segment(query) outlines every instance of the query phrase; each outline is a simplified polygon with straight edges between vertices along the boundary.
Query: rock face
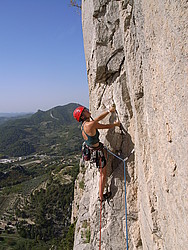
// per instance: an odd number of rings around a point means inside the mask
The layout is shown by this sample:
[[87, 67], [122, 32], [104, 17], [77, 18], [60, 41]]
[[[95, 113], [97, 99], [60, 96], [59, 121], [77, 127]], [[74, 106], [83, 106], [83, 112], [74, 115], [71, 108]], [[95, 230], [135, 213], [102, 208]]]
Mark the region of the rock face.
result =
[[[188, 185], [188, 141], [187, 130], [188, 126], [187, 103], [188, 96], [187, 85], [187, 72], [186, 41], [188, 32], [187, 27], [187, 0], [158, 0], [82, 0], [82, 7], [83, 32], [90, 98], [90, 110], [94, 117], [114, 103], [116, 104], [117, 113], [105, 119], [103, 123], [112, 122], [118, 117], [122, 124], [122, 129], [117, 128], [106, 131], [101, 131], [101, 140], [109, 149], [125, 158], [134, 147], [136, 153], [129, 158], [126, 168], [129, 249], [147, 249], [186, 250], [188, 245], [188, 199], [187, 195]], [[99, 221], [100, 205], [98, 199], [98, 189], [99, 171], [89, 163], [75, 186], [75, 205], [73, 211], [73, 218], [77, 218], [75, 237], [74, 250], [95, 250], [99, 248]], [[112, 192], [112, 200], [103, 204], [102, 217], [102, 236], [101, 249], [110, 250], [119, 250], [126, 249], [124, 180], [123, 163], [109, 155], [108, 166], [108, 184]], [[79, 183], [84, 183], [81, 193]]]

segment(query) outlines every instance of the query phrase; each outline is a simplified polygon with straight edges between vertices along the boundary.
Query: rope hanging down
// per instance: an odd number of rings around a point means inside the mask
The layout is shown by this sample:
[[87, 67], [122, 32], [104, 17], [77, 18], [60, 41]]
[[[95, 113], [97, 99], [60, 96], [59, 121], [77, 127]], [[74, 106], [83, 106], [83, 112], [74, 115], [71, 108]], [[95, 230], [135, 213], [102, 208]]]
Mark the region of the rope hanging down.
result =
[[[129, 158], [134, 151], [134, 149], [132, 150], [128, 156], [124, 159], [118, 156], [111, 151], [106, 147], [105, 147], [108, 152], [118, 159], [122, 161], [123, 161], [124, 165], [124, 175], [125, 191], [125, 211], [126, 227], [126, 246], [127, 250], [128, 250], [128, 232], [127, 217], [127, 207], [126, 192], [126, 163]], [[101, 249], [101, 217], [102, 211], [101, 211], [102, 209], [100, 208], [100, 235], [99, 250]]]
[[[101, 250], [101, 234], [102, 220], [102, 200], [100, 200], [100, 232], [99, 245], [99, 250]], [[100, 177], [102, 174], [102, 168], [100, 165]]]

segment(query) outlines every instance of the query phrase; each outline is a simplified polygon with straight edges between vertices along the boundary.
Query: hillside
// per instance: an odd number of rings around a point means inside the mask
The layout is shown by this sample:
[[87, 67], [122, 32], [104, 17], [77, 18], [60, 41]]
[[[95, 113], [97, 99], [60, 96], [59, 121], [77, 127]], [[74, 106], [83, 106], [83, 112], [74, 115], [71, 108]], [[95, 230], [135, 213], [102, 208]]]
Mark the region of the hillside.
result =
[[81, 143], [81, 137], [78, 125], [74, 119], [72, 115], [74, 108], [78, 106], [74, 103], [63, 106], [59, 106], [51, 109], [47, 111], [43, 111], [39, 110], [38, 112], [27, 118], [21, 118], [17, 119], [9, 120], [3, 123], [0, 127], [0, 153], [1, 157], [6, 156], [12, 157], [13, 156], [23, 156], [35, 153], [43, 153], [57, 155], [61, 155], [74, 152], [79, 152]]
[[75, 179], [76, 179], [79, 169], [80, 152], [81, 142], [80, 129], [77, 123], [73, 118], [72, 114], [77, 104], [67, 104], [69, 105], [55, 107], [47, 111], [39, 111], [31, 116], [7, 121], [0, 126], [0, 151], [1, 155], [0, 164], [0, 250], [10, 249], [15, 250], [21, 249], [44, 250], [52, 248], [59, 249], [73, 249], [73, 244], [74, 224], [71, 226], [71, 212]]
[[73, 198], [74, 181], [78, 173], [79, 167], [78, 163], [80, 156], [76, 154], [68, 157], [50, 157], [38, 156], [38, 158], [29, 158], [9, 163], [0, 164], [0, 249], [3, 250], [9, 249], [16, 250], [23, 249], [42, 250], [46, 250], [53, 246], [62, 249], [73, 249], [73, 243], [74, 225], [71, 225], [71, 206]]

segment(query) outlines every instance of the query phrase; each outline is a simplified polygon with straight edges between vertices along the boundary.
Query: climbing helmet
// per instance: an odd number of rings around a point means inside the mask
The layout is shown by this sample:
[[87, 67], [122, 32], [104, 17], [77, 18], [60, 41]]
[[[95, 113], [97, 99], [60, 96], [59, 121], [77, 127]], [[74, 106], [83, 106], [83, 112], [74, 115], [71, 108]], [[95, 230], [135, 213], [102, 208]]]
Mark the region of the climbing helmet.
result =
[[74, 118], [79, 122], [82, 120], [80, 119], [83, 111], [85, 108], [84, 106], [80, 106], [76, 108], [73, 113]]

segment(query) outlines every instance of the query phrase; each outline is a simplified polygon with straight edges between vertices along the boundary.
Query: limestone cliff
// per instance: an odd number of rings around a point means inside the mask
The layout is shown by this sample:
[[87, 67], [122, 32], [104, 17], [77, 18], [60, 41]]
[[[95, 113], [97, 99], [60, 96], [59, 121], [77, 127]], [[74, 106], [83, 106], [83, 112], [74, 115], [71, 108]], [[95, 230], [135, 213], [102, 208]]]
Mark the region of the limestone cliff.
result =
[[[119, 152], [122, 157], [126, 157], [133, 148], [135, 148], [135, 154], [131, 156], [127, 164], [127, 185], [128, 227], [129, 249], [147, 249], [186, 250], [188, 245], [188, 201], [187, 197], [188, 177], [187, 135], [188, 119], [187, 112], [188, 108], [186, 40], [188, 31], [187, 26], [188, 15], [186, 0], [83, 0], [82, 7], [83, 35], [90, 96], [90, 109], [94, 117], [113, 103], [116, 103], [117, 114], [110, 117], [103, 122], [113, 122], [118, 116], [123, 126], [122, 131], [118, 128], [101, 132], [101, 141], [114, 152]], [[99, 216], [98, 187], [99, 173], [95, 167], [90, 164], [82, 169], [75, 187], [75, 202], [72, 216], [77, 219], [75, 237], [74, 250], [98, 250], [99, 240]], [[102, 222], [102, 249], [109, 250], [117, 250], [126, 249], [125, 238], [124, 186], [123, 165], [119, 160], [109, 157], [108, 166], [108, 183], [112, 191], [112, 199], [103, 205]]]

